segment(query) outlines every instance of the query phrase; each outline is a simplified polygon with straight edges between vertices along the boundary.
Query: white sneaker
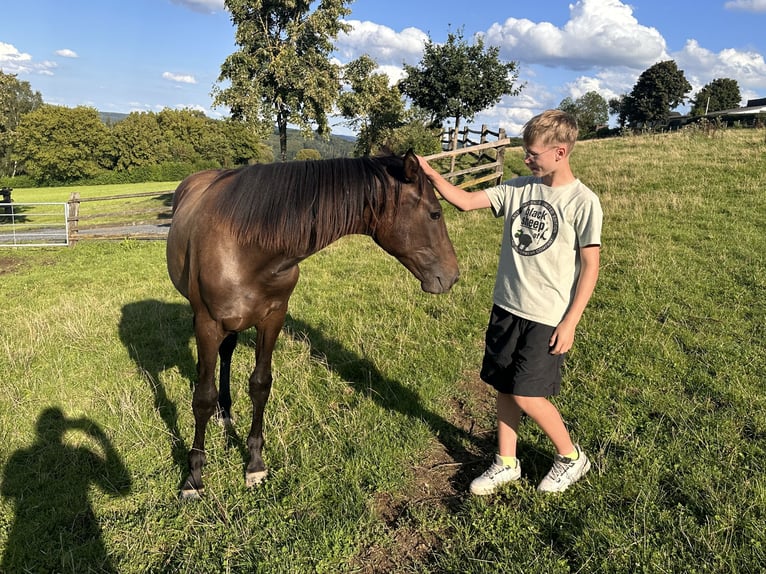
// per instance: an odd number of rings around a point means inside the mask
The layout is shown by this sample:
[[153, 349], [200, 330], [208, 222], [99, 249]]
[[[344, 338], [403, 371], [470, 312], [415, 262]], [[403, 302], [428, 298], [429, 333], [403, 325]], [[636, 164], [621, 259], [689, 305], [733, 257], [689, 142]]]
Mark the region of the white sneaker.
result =
[[503, 466], [502, 459], [496, 453], [494, 462], [484, 473], [472, 481], [470, 485], [470, 492], [475, 495], [490, 495], [497, 491], [498, 488], [509, 482], [519, 480], [521, 476], [521, 469], [518, 460], [515, 467], [507, 466]]
[[572, 460], [565, 456], [556, 454], [552, 468], [540, 483], [537, 488], [538, 491], [545, 492], [562, 492], [585, 475], [590, 470], [591, 464], [585, 453], [580, 449], [579, 445], [574, 445], [579, 455], [578, 459]]

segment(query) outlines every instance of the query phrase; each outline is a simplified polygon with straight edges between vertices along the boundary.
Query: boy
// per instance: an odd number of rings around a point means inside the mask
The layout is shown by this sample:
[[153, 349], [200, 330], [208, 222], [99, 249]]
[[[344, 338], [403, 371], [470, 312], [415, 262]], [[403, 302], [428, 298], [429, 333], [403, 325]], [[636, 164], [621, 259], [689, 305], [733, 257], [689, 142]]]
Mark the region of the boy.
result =
[[420, 162], [428, 178], [443, 197], [462, 211], [491, 207], [495, 216], [506, 218], [486, 342], [481, 378], [497, 390], [498, 453], [489, 469], [471, 483], [470, 490], [475, 495], [492, 495], [502, 484], [520, 479], [521, 471], [516, 455], [518, 427], [522, 413], [530, 417], [548, 436], [557, 451], [552, 468], [538, 486], [539, 491], [562, 492], [588, 472], [590, 463], [585, 453], [573, 443], [557, 408], [546, 398], [560, 391], [561, 371], [566, 352], [572, 347], [576, 327], [596, 285], [599, 270], [602, 212], [597, 196], [573, 175], [568, 159], [578, 136], [576, 120], [565, 112], [549, 110], [533, 118], [523, 127], [525, 162], [533, 175], [514, 178], [500, 185], [478, 192], [467, 192], [449, 183], [421, 157]]

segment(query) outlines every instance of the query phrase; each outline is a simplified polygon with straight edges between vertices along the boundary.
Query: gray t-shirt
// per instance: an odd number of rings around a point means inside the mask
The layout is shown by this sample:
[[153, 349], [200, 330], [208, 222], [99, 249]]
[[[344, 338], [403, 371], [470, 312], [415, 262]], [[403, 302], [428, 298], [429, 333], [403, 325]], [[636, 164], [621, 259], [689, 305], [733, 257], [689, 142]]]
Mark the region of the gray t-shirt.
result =
[[556, 326], [562, 319], [570, 305], [575, 292], [580, 270], [579, 247], [600, 245], [603, 214], [598, 198], [588, 187], [578, 180], [564, 186], [550, 187], [541, 183], [540, 178], [528, 176], [516, 178], [486, 190], [495, 217], [504, 216], [505, 222], [493, 299], [496, 305], [520, 317], [550, 326]]

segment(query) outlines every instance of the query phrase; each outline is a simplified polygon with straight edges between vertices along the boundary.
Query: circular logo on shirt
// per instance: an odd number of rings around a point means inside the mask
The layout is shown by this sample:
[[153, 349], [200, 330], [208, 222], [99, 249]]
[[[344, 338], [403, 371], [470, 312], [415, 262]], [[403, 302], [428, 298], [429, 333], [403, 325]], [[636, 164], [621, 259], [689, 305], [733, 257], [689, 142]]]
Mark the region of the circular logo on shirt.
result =
[[559, 224], [558, 217], [551, 205], [542, 200], [532, 200], [522, 204], [518, 210], [512, 214], [509, 228], [511, 245], [516, 253], [526, 256], [534, 256], [548, 249], [553, 243], [559, 231]]

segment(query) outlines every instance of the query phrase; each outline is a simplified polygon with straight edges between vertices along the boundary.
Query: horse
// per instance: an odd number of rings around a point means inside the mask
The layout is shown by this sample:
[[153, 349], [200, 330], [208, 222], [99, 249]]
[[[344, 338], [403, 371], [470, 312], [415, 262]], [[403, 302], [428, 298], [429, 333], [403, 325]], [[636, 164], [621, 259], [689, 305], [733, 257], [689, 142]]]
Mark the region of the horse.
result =
[[[175, 191], [166, 251], [168, 273], [175, 288], [188, 300], [193, 312], [193, 327], [198, 357], [192, 404], [195, 425], [193, 443], [188, 455], [189, 473], [181, 488], [181, 498], [199, 498], [203, 493], [202, 467], [206, 463], [205, 435], [208, 422], [215, 413], [227, 424], [231, 424], [230, 366], [239, 331], [256, 327], [255, 366], [249, 378], [248, 393], [252, 403], [252, 420], [247, 442], [249, 457], [245, 471], [246, 488], [254, 487], [268, 477], [263, 458], [263, 416], [272, 385], [272, 354], [286, 318], [288, 301], [298, 281], [300, 262], [342, 237], [353, 234], [366, 235], [397, 260], [419, 280], [423, 291], [436, 294], [447, 292], [459, 278], [458, 262], [432, 185], [421, 169], [416, 155], [410, 150], [403, 156], [389, 154], [379, 157], [341, 158], [253, 165], [235, 169], [202, 171], [186, 177]], [[219, 390], [214, 383], [218, 357], [220, 362]]]

